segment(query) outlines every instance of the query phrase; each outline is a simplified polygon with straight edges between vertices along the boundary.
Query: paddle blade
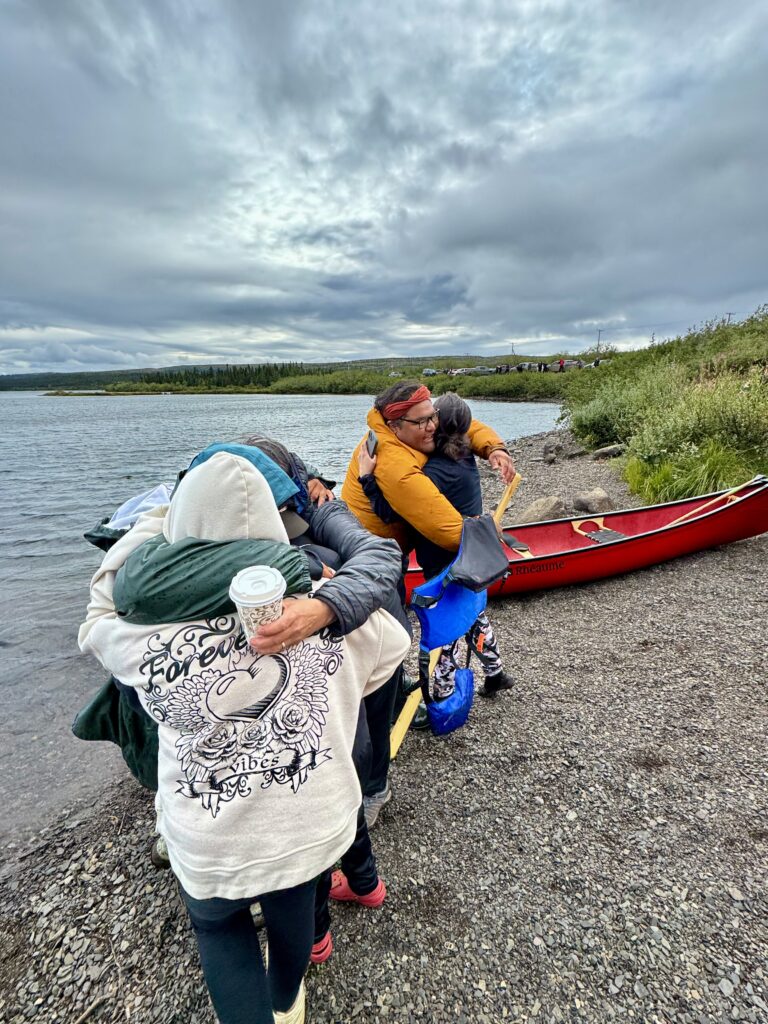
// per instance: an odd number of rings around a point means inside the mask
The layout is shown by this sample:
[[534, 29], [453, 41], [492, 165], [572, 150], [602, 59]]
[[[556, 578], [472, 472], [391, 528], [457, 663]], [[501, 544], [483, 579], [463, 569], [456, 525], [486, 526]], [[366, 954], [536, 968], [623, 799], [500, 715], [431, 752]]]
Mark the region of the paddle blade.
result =
[[493, 518], [497, 525], [500, 525], [503, 516], [511, 500], [522, 481], [520, 474], [516, 473], [512, 481], [508, 484], [496, 509], [493, 514]]

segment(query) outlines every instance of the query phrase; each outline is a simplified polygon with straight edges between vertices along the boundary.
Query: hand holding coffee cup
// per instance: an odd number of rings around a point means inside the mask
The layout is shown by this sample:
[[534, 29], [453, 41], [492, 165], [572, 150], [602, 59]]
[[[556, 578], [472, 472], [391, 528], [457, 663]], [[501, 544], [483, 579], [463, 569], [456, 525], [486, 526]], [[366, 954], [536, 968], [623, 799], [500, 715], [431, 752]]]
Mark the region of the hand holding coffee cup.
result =
[[283, 608], [283, 598], [286, 588], [286, 581], [279, 571], [267, 565], [255, 565], [243, 569], [234, 577], [230, 586], [229, 595], [236, 607], [246, 637], [253, 637], [261, 625], [280, 619]]
[[260, 626], [256, 634], [248, 638], [252, 649], [263, 655], [278, 654], [284, 652], [332, 623], [336, 617], [333, 609], [322, 601], [301, 597], [287, 599], [283, 605], [283, 612], [279, 619]]

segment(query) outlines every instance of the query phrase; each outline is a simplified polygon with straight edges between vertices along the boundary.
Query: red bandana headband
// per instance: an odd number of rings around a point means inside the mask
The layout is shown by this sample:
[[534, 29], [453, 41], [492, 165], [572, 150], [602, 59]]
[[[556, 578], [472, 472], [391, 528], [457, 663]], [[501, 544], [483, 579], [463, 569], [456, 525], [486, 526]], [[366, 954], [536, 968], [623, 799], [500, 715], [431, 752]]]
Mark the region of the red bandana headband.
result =
[[385, 406], [382, 411], [385, 420], [392, 421], [399, 419], [412, 407], [431, 398], [431, 391], [424, 385], [420, 385], [409, 399], [403, 401], [391, 403]]

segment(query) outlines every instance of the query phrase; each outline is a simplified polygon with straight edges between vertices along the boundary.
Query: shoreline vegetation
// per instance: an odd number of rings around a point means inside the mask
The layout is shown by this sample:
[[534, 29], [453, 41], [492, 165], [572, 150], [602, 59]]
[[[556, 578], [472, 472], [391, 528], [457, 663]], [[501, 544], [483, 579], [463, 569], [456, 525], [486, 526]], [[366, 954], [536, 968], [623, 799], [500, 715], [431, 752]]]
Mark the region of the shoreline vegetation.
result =
[[[755, 475], [768, 473], [768, 306], [764, 306], [738, 324], [717, 320], [685, 335], [635, 351], [619, 352], [609, 348], [581, 354], [584, 361], [600, 359], [600, 364], [560, 373], [534, 371], [451, 376], [445, 372], [474, 357], [433, 358], [428, 367], [438, 374], [424, 378], [435, 395], [451, 390], [467, 398], [503, 401], [550, 401], [563, 405], [563, 420], [588, 449], [619, 444], [624, 452], [623, 473], [631, 491], [652, 504], [736, 486]], [[419, 376], [428, 360], [411, 359], [401, 373], [383, 368], [404, 361], [382, 360], [347, 364], [346, 369], [334, 369], [334, 364], [309, 368], [300, 364], [212, 367], [146, 372], [139, 380], [114, 382], [104, 389], [107, 395], [154, 394], [376, 394], [393, 382], [393, 376]], [[516, 364], [513, 356], [480, 361], [488, 366]]]
[[[764, 740], [765, 694], [755, 683], [764, 670], [767, 534], [619, 577], [495, 601], [488, 610], [516, 690], [491, 700], [476, 698], [467, 726], [443, 739], [410, 732], [392, 769], [394, 795], [372, 837], [388, 898], [377, 912], [346, 904], [332, 907], [333, 957], [307, 973], [309, 1019], [315, 1024], [363, 1024], [561, 1022], [764, 1021], [768, 1012], [768, 832], [764, 815], [768, 754]], [[125, 773], [115, 782], [93, 778], [93, 795], [7, 848], [0, 890], [0, 1017], [12, 1024], [34, 1021], [100, 1024], [214, 1024], [192, 935], [172, 874], [152, 869], [153, 798]], [[601, 486], [619, 509], [637, 504], [616, 472], [619, 460], [594, 460], [566, 429], [511, 441], [510, 448], [525, 480], [504, 520], [509, 524], [531, 501], [557, 493], [570, 511], [576, 493]], [[495, 508], [504, 485], [481, 463], [485, 509]], [[542, 456], [554, 447], [559, 453], [552, 464]]]

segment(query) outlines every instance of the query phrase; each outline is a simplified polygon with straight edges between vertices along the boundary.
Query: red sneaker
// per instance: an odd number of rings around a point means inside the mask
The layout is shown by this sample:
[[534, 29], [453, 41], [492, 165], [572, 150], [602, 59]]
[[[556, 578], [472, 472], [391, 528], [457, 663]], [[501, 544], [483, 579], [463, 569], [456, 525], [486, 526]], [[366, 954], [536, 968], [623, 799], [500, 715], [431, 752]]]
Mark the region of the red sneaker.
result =
[[310, 958], [311, 962], [316, 964], [323, 963], [329, 959], [333, 951], [333, 942], [330, 930], [319, 940], [313, 944]]
[[331, 898], [338, 901], [352, 901], [369, 908], [379, 908], [383, 903], [387, 894], [386, 887], [382, 879], [379, 879], [377, 886], [373, 891], [365, 895], [359, 895], [352, 890], [344, 873], [340, 870], [333, 871], [330, 893]]

